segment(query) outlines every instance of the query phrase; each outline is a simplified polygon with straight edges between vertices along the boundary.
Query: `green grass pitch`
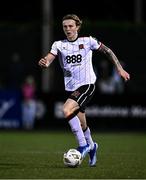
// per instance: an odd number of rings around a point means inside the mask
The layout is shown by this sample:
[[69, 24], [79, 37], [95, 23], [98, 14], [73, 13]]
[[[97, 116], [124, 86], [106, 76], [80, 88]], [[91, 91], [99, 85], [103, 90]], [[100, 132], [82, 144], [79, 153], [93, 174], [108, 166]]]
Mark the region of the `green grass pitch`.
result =
[[39, 131], [26, 132], [0, 131], [0, 179], [11, 179], [9, 178], [18, 179], [142, 179], [146, 178], [146, 133], [130, 132], [132, 133], [120, 132], [107, 132], [102, 132], [98, 133], [94, 131], [93, 133], [93, 137], [99, 144], [98, 159], [97, 166], [92, 168], [88, 166], [88, 155], [84, 160], [81, 165], [77, 168], [68, 168], [64, 166], [62, 158], [64, 152], [71, 148], [76, 148], [76, 142], [74, 137], [71, 132], [67, 131], [48, 131], [50, 130], [41, 132]]

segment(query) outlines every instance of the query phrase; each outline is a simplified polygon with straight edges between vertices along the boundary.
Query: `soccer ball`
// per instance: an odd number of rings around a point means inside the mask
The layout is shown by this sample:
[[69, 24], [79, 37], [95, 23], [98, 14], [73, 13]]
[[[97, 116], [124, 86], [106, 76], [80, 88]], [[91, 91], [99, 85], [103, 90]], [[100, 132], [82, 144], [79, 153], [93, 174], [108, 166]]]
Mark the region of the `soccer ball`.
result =
[[80, 165], [82, 161], [82, 157], [80, 152], [78, 150], [74, 149], [70, 149], [65, 153], [64, 153], [63, 157], [63, 161], [65, 165], [65, 166], [72, 167], [76, 167]]

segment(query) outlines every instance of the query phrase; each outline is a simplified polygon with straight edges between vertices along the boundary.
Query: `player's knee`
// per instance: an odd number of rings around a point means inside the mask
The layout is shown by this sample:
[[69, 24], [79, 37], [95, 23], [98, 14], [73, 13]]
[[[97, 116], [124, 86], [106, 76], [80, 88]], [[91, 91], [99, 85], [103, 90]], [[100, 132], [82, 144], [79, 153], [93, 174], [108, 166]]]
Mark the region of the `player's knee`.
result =
[[66, 119], [67, 118], [72, 114], [69, 108], [68, 108], [64, 106], [63, 108], [63, 112]]

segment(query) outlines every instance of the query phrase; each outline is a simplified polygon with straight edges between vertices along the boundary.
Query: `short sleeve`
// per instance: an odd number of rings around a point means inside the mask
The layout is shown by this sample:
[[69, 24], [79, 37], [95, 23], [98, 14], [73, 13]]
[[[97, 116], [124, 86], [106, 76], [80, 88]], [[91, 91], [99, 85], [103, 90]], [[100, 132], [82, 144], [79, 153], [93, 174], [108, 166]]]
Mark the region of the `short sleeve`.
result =
[[58, 53], [57, 46], [57, 42], [54, 42], [51, 47], [50, 53], [51, 53], [56, 56]]
[[91, 36], [90, 35], [91, 48], [91, 50], [95, 50], [99, 49], [100, 45], [101, 47], [101, 42], [100, 42], [95, 38]]

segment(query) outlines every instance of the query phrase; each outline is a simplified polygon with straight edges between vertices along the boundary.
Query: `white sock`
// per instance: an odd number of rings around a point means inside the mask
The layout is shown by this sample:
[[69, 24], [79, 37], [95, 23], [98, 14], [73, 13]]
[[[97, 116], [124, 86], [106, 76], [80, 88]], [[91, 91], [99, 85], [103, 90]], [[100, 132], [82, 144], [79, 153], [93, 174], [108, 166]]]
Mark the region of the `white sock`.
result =
[[94, 144], [91, 134], [89, 127], [88, 127], [84, 133], [85, 138], [87, 142], [91, 147], [92, 150], [94, 148]]
[[87, 145], [87, 143], [82, 129], [79, 118], [76, 116], [74, 117], [70, 120], [69, 119], [69, 124], [73, 133], [74, 134], [79, 145], [79, 146], [83, 146]]

